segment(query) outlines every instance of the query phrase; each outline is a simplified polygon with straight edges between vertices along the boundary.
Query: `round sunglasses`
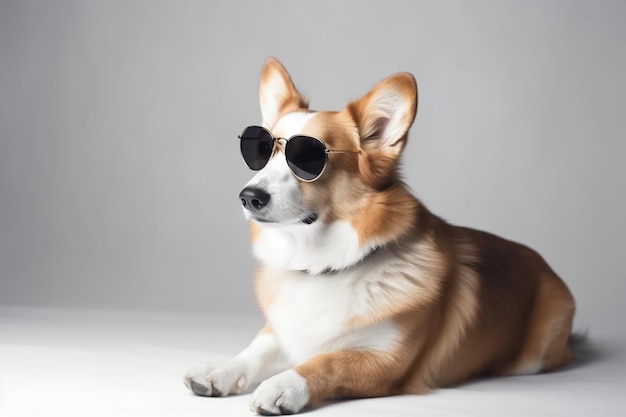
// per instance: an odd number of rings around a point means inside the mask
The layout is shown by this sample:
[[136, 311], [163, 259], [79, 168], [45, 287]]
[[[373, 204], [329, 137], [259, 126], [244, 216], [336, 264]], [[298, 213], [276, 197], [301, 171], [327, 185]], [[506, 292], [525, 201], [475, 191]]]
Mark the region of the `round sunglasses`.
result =
[[242, 157], [251, 170], [260, 170], [267, 164], [273, 152], [276, 141], [285, 140], [284, 152], [287, 163], [293, 174], [299, 179], [306, 182], [312, 182], [319, 178], [325, 170], [329, 153], [361, 153], [361, 151], [343, 150], [329, 150], [321, 140], [311, 136], [301, 135], [295, 135], [287, 139], [275, 138], [266, 128], [259, 126], [250, 126], [245, 128], [239, 137]]

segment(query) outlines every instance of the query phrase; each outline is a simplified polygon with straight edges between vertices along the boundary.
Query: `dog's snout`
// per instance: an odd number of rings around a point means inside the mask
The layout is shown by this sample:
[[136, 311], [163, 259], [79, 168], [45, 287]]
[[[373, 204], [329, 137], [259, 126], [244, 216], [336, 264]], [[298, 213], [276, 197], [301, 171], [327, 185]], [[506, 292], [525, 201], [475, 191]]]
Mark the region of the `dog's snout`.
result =
[[239, 196], [243, 206], [245, 208], [252, 211], [258, 211], [267, 205], [270, 199], [270, 194], [259, 188], [253, 187], [245, 187], [241, 192]]

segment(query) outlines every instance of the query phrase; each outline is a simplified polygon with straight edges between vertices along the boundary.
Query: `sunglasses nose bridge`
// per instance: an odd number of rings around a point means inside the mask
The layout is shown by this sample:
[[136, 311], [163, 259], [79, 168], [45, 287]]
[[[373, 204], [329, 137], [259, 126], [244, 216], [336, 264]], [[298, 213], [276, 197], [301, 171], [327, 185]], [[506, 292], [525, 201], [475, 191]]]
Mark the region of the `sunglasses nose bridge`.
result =
[[274, 142], [274, 153], [283, 152], [284, 154], [287, 141], [287, 139], [283, 138], [273, 138]]

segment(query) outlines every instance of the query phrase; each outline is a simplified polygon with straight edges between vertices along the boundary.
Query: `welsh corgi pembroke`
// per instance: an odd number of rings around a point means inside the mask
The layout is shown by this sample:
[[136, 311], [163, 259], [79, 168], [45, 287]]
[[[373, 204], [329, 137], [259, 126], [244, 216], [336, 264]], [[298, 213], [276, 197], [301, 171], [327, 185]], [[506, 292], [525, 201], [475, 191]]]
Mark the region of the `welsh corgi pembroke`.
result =
[[261, 262], [255, 277], [255, 293], [267, 323], [248, 347], [229, 361], [201, 366], [185, 375], [185, 385], [196, 395], [215, 397], [251, 392], [251, 411], [265, 415], [293, 414], [328, 399], [388, 396], [398, 394], [423, 394], [435, 388], [455, 385], [475, 376], [524, 374], [550, 371], [568, 364], [572, 357], [568, 343], [576, 304], [569, 290], [538, 253], [527, 247], [482, 231], [452, 225], [431, 213], [399, 178], [398, 163], [417, 110], [417, 83], [410, 73], [399, 73], [385, 78], [359, 99], [351, 102], [341, 111], [312, 111], [280, 62], [270, 57], [262, 68], [260, 83], [261, 125], [245, 127], [240, 137], [241, 152], [247, 165], [258, 172], [239, 194], [249, 225], [253, 254]]

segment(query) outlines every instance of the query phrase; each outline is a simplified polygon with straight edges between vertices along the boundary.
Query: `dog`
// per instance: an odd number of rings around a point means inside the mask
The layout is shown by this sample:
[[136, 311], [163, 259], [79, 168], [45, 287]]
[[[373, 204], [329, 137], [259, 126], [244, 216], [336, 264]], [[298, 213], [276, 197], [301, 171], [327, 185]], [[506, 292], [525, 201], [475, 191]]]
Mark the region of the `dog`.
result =
[[252, 391], [251, 411], [264, 415], [294, 414], [332, 398], [378, 397], [399, 394], [422, 394], [439, 387], [453, 386], [477, 376], [529, 374], [554, 370], [568, 364], [573, 357], [568, 343], [576, 304], [568, 288], [535, 250], [482, 231], [451, 225], [429, 211], [401, 181], [397, 166], [417, 110], [417, 83], [410, 73], [398, 73], [382, 80], [367, 93], [338, 112], [309, 110], [307, 99], [299, 93], [287, 71], [279, 61], [269, 57], [262, 69], [260, 83], [261, 126], [250, 126], [240, 135], [242, 156], [250, 168], [259, 171], [239, 194], [249, 224], [253, 253], [261, 263], [255, 277], [256, 296], [267, 323], [250, 345], [234, 358], [223, 363], [204, 365], [186, 375], [185, 384], [193, 393], [203, 396], [224, 396]]

